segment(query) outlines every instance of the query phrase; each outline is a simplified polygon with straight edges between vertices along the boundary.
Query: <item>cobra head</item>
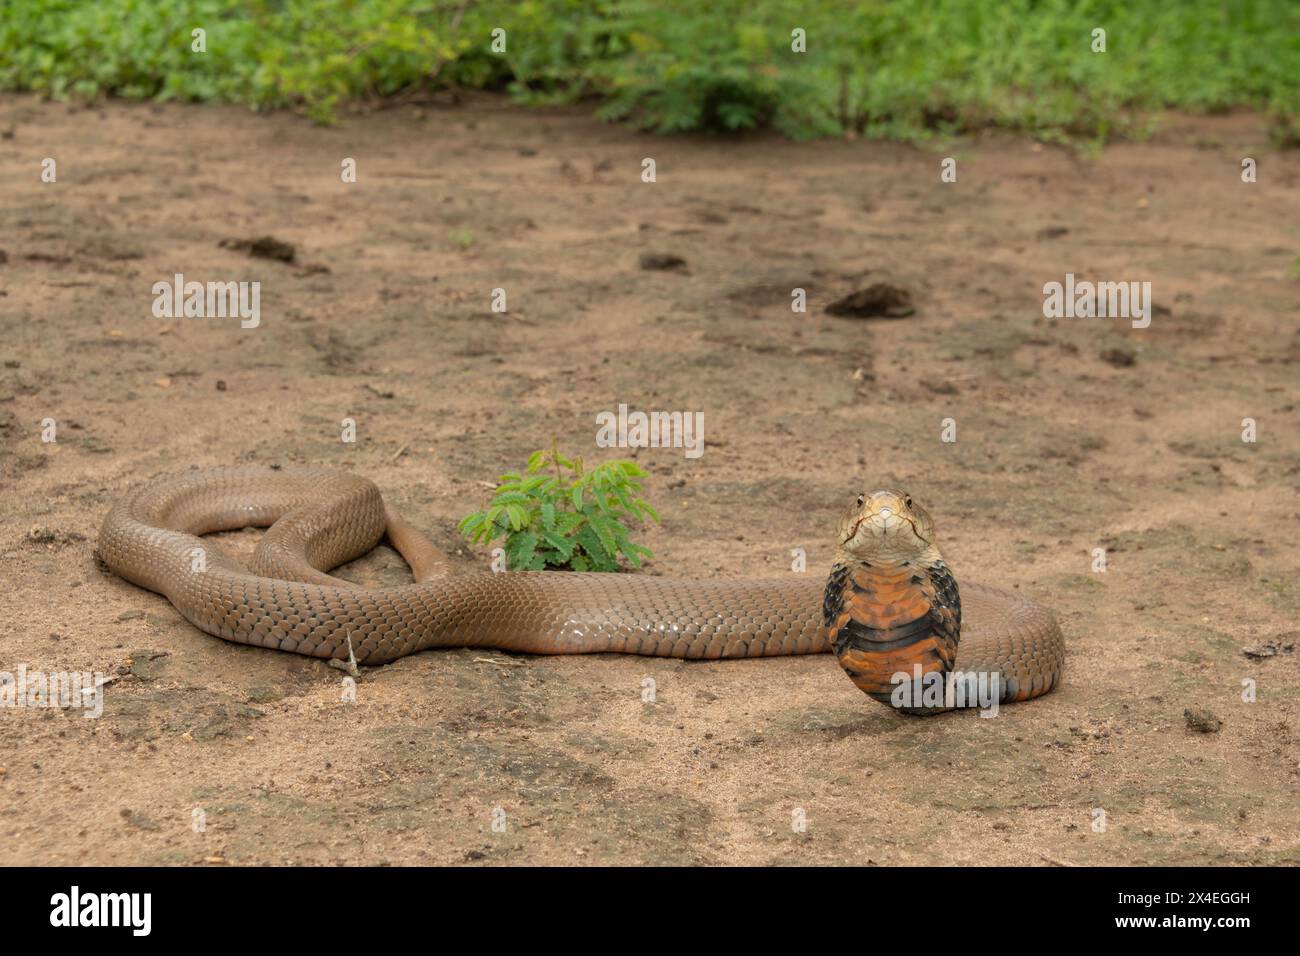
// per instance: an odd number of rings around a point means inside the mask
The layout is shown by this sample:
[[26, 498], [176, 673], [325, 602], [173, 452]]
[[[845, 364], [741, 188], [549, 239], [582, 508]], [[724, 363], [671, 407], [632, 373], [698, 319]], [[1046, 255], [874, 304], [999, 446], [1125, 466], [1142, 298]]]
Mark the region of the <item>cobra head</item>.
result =
[[930, 565], [941, 559], [936, 544], [934, 524], [929, 514], [905, 492], [893, 490], [880, 490], [861, 494], [840, 522], [837, 551], [837, 561], [875, 566]]

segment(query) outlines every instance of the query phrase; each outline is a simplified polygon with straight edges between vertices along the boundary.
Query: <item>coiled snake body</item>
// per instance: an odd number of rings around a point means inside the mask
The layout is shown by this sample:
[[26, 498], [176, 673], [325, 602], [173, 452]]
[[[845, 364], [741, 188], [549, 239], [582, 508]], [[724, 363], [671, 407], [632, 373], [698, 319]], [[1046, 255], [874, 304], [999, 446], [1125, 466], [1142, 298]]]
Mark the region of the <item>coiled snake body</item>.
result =
[[[888, 670], [983, 670], [1001, 674], [1001, 700], [1021, 700], [1044, 693], [1059, 681], [1063, 662], [1062, 636], [1049, 612], [1008, 592], [963, 582], [956, 614], [942, 602], [957, 600], [956, 588], [934, 588], [936, 551], [930, 565], [904, 565], [900, 577], [888, 551], [854, 549], [880, 515], [863, 515], [865, 495], [841, 528], [840, 552], [829, 584], [821, 579], [706, 580], [627, 574], [540, 572], [451, 574], [446, 560], [429, 540], [386, 508], [376, 485], [346, 472], [311, 468], [235, 468], [194, 471], [150, 482], [133, 490], [110, 511], [100, 532], [96, 551], [107, 566], [123, 578], [164, 595], [195, 627], [223, 639], [324, 658], [348, 658], [350, 648], [359, 664], [381, 664], [429, 647], [489, 647], [536, 654], [617, 653], [708, 659], [835, 652], [857, 684], [877, 699], [888, 700]], [[370, 591], [324, 573], [373, 549], [385, 534], [413, 568], [416, 582]], [[247, 569], [198, 535], [248, 527], [268, 527]], [[903, 497], [882, 491], [864, 506], [882, 511], [880, 495]], [[901, 541], [886, 530], [879, 540], [892, 547]]]

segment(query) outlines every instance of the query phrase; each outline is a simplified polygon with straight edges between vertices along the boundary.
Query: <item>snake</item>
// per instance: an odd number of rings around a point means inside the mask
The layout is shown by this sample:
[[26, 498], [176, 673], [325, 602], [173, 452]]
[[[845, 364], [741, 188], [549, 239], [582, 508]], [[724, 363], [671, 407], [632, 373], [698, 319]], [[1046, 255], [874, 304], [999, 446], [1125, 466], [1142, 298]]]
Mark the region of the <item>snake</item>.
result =
[[[343, 469], [307, 466], [203, 468], [156, 478], [132, 488], [110, 508], [97, 536], [96, 555], [116, 576], [166, 597], [183, 617], [203, 632], [232, 642], [365, 665], [379, 665], [431, 648], [488, 648], [535, 655], [616, 653], [699, 660], [833, 653], [854, 684], [871, 698], [909, 713], [929, 713], [977, 705], [952, 676], [988, 678], [985, 701], [1014, 702], [1040, 696], [1061, 683], [1065, 642], [1052, 612], [1004, 588], [956, 580], [940, 556], [930, 514], [903, 491], [862, 492], [839, 522], [834, 561], [826, 579], [804, 573], [769, 579], [700, 578], [569, 570], [459, 572], [429, 537], [391, 510], [375, 483]], [[369, 589], [327, 573], [375, 548], [385, 537], [411, 567], [413, 583]], [[202, 535], [248, 528], [266, 528], [250, 559], [243, 564]]]

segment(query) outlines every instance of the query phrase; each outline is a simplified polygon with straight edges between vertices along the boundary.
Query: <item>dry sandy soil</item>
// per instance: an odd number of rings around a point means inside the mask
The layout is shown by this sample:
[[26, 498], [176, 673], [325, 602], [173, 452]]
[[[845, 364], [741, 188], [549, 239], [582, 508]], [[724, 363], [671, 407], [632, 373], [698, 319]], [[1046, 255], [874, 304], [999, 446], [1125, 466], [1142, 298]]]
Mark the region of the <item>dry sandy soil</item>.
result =
[[[1260, 117], [1172, 118], [1154, 141], [1109, 147], [1098, 160], [1013, 138], [972, 139], [945, 153], [877, 143], [645, 137], [572, 111], [520, 112], [492, 100], [357, 115], [328, 130], [294, 117], [219, 108], [118, 104], [79, 108], [0, 98], [0, 440], [0, 668], [110, 673], [100, 720], [57, 709], [0, 709], [0, 863], [718, 863], [1264, 864], [1300, 862], [1300, 652], [1255, 659], [1242, 652], [1274, 640], [1294, 644], [1300, 608], [1300, 283], [1287, 275], [1300, 250], [1300, 155], [1271, 150]], [[699, 664], [633, 657], [529, 658], [471, 650], [428, 652], [362, 673], [355, 704], [341, 701], [340, 673], [313, 659], [225, 643], [188, 625], [169, 604], [96, 566], [94, 536], [111, 502], [138, 481], [197, 465], [312, 462], [355, 469], [471, 569], [489, 559], [458, 542], [453, 522], [482, 502], [488, 481], [551, 439], [596, 460], [594, 415], [618, 405], [705, 412], [707, 451], [696, 461], [671, 448], [639, 452], [665, 520], [643, 536], [657, 554], [649, 573], [728, 577], [788, 575], [791, 548], [807, 548], [809, 575], [827, 571], [835, 520], [861, 488], [903, 486], [931, 508], [956, 577], [1010, 583], [1056, 609], [1070, 645], [1064, 686], [997, 716], [902, 717], [862, 697], [828, 656]], [[1065, 276], [1151, 281], [1158, 314], [1144, 331], [1121, 319], [1044, 319], [1042, 285]], [[261, 281], [261, 327], [245, 330], [233, 319], [155, 319], [151, 284], [172, 277]], [[917, 312], [900, 320], [829, 317], [830, 301], [878, 280], [910, 289]], [[357, 582], [406, 581], [402, 560], [385, 546], [338, 573]], [[220, 241], [269, 235], [296, 245], [296, 265], [254, 258]], [[642, 270], [644, 252], [681, 255], [685, 270]], [[1192, 730], [1186, 709], [1212, 710], [1218, 732]], [[226, 534], [222, 545], [248, 554], [259, 532]], [[940, 183], [941, 156], [958, 158], [958, 183]], [[1240, 182], [1241, 157], [1258, 159], [1259, 182]], [[808, 289], [809, 313], [791, 313], [791, 288]], [[340, 182], [342, 158], [358, 159], [359, 183]], [[39, 181], [42, 158], [57, 159], [57, 183]], [[490, 311], [494, 287], [507, 289], [509, 313]], [[944, 417], [958, 421], [957, 443], [939, 440]], [[640, 182], [645, 156], [657, 160], [658, 182]], [[1244, 417], [1257, 419], [1258, 442], [1241, 441]], [[345, 417], [357, 420], [356, 444], [340, 442]], [[641, 702], [643, 678], [657, 682], [657, 703]], [[41, 441], [44, 418], [56, 420], [57, 442]], [[1107, 571], [1093, 571], [1093, 548], [1106, 548]]]

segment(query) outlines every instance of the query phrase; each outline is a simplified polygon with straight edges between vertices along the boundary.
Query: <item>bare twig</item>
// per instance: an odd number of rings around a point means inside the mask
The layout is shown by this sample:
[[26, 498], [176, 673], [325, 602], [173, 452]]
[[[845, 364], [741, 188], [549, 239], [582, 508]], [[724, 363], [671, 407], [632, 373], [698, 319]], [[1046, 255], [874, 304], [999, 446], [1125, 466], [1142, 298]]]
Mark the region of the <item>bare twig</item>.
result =
[[523, 667], [528, 665], [523, 661], [517, 661], [509, 659], [489, 658], [473, 658], [474, 662], [488, 663], [503, 666]]
[[354, 678], [360, 677], [349, 630], [346, 635], [348, 650], [348, 659], [345, 661], [337, 659], [330, 659], [326, 662], [329, 666], [344, 671]]

